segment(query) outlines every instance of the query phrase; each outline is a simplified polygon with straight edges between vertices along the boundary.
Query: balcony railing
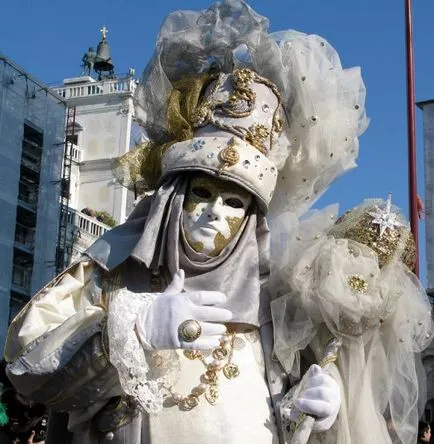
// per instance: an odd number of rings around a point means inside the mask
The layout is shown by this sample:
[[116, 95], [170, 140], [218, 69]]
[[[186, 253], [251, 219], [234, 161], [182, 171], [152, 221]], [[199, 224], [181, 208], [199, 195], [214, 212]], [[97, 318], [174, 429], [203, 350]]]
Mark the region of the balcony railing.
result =
[[22, 181], [20, 181], [19, 185], [18, 200], [30, 207], [30, 208], [35, 209], [37, 205], [38, 201], [38, 186], [34, 184], [30, 185]]
[[71, 156], [72, 160], [78, 163], [82, 162], [83, 152], [77, 145], [73, 144], [72, 146], [71, 144]]
[[73, 242], [88, 246], [97, 238], [104, 234], [104, 233], [112, 228], [94, 218], [76, 210], [70, 208], [68, 211], [67, 219], [69, 226], [68, 232], [69, 232]]
[[21, 160], [21, 164], [25, 166], [33, 171], [37, 173], [40, 173], [41, 167], [41, 163], [40, 161], [36, 161], [32, 159], [27, 157], [28, 156], [23, 155]]
[[122, 93], [129, 92], [133, 93], [135, 91], [137, 83], [133, 78], [126, 78], [122, 79], [108, 79], [97, 82], [84, 84], [65, 86], [53, 88], [53, 91], [65, 99], [99, 95], [115, 93]]
[[26, 268], [18, 265], [14, 265], [12, 271], [12, 284], [20, 290], [25, 293], [30, 293], [31, 279], [32, 275], [32, 271], [30, 268]]
[[18, 223], [16, 224], [15, 235], [15, 242], [20, 245], [25, 247], [29, 250], [33, 251], [34, 247], [35, 234], [35, 230], [32, 228], [27, 227]]

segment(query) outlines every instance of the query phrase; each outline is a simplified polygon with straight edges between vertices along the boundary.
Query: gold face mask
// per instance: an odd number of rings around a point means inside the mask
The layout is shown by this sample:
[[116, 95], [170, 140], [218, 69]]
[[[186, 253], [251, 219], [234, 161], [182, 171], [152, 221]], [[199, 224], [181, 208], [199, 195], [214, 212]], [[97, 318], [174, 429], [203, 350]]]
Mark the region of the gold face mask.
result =
[[246, 216], [247, 211], [252, 201], [252, 195], [246, 190], [235, 183], [219, 179], [206, 174], [198, 174], [191, 179], [184, 204], [183, 215], [183, 226], [187, 241], [193, 250], [211, 256], [217, 256], [237, 234]]

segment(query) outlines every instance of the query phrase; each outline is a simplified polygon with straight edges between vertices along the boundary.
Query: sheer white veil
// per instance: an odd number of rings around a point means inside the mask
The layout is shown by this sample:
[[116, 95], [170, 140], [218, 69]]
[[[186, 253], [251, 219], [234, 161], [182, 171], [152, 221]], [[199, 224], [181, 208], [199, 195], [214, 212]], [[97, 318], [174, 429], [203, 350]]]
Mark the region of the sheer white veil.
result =
[[[271, 304], [275, 329], [275, 352], [287, 372], [296, 377], [300, 377], [300, 355], [302, 350], [310, 347], [319, 363], [326, 342], [332, 337], [340, 338], [343, 344], [339, 352], [335, 370], [345, 395], [341, 413], [336, 425], [320, 442], [335, 443], [383, 442], [406, 443], [415, 442], [420, 408], [424, 406], [424, 390], [423, 372], [418, 354], [428, 345], [432, 338], [431, 307], [422, 284], [403, 262], [402, 257], [408, 258], [408, 225], [396, 207], [391, 208], [398, 216], [399, 229], [389, 234], [397, 241], [394, 249], [380, 236], [375, 241], [375, 247], [387, 252], [387, 260], [363, 242], [366, 238], [361, 218], [376, 208], [388, 204], [380, 200], [369, 200], [355, 209], [335, 225], [337, 207], [330, 207], [321, 212], [315, 212], [293, 230], [285, 246], [292, 254], [282, 252], [271, 257], [282, 257], [284, 261], [273, 261], [270, 284], [272, 291], [277, 297]], [[274, 245], [275, 251], [282, 246]], [[356, 235], [350, 228], [356, 228]]]

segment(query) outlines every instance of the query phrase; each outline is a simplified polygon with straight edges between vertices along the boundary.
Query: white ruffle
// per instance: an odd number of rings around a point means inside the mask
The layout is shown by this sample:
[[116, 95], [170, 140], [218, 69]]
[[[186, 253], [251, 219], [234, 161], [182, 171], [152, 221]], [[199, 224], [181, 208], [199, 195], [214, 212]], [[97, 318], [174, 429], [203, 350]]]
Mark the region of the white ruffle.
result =
[[175, 351], [159, 351], [157, 362], [155, 354], [144, 350], [135, 331], [135, 323], [139, 312], [152, 302], [159, 294], [151, 293], [133, 293], [125, 289], [121, 289], [113, 294], [110, 299], [107, 327], [109, 346], [110, 361], [116, 368], [119, 374], [120, 383], [125, 393], [133, 397], [141, 406], [144, 410], [150, 413], [156, 413], [162, 410], [164, 398], [167, 394], [167, 386], [172, 384], [178, 370], [178, 360]]

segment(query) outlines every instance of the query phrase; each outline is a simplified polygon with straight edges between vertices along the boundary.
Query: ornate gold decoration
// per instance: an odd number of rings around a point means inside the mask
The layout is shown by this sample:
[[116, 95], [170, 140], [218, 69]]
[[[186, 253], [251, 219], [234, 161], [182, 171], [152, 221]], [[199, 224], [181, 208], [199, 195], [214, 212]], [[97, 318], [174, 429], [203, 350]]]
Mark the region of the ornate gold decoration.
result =
[[272, 130], [277, 133], [280, 133], [283, 129], [283, 119], [279, 117], [276, 116], [275, 118], [274, 116]]
[[202, 126], [208, 122], [211, 119], [212, 115], [210, 107], [210, 102], [205, 102], [198, 107], [197, 107], [195, 111], [193, 112], [191, 117], [191, 121], [194, 126]]
[[[236, 235], [244, 220], [243, 218], [233, 217], [227, 217], [226, 219], [228, 223], [230, 229], [230, 233], [231, 233], [229, 238], [225, 238], [221, 232], [217, 233], [214, 242], [214, 250], [209, 253], [209, 256], [216, 257]], [[197, 251], [199, 250], [194, 250]]]
[[232, 362], [233, 354], [233, 346], [236, 334], [227, 332], [222, 338], [220, 342], [220, 346], [212, 351], [212, 357], [215, 359], [208, 363], [202, 351], [194, 350], [185, 350], [184, 355], [191, 360], [199, 359], [207, 370], [200, 377], [201, 383], [192, 389], [190, 395], [184, 396], [173, 392], [172, 387], [166, 387], [170, 394], [172, 402], [184, 410], [191, 410], [199, 404], [200, 397], [204, 395], [205, 399], [213, 406], [217, 403], [219, 396], [219, 373], [222, 372], [227, 379], [232, 379], [240, 375], [240, 371], [237, 365]]
[[238, 152], [236, 143], [234, 138], [232, 138], [229, 142], [226, 148], [225, 148], [221, 151], [220, 152], [219, 156], [222, 163], [220, 170], [222, 170], [225, 168], [233, 166], [239, 162], [240, 156]]
[[[211, 74], [207, 73], [188, 77], [174, 83], [174, 87], [167, 100], [167, 130], [156, 134], [149, 133], [152, 140], [138, 145], [134, 150], [112, 160], [112, 171], [114, 176], [120, 184], [133, 191], [137, 197], [144, 192], [154, 189], [162, 173], [161, 160], [166, 150], [175, 143], [188, 140], [193, 138], [195, 128], [211, 124], [244, 139], [249, 133], [249, 129], [223, 123], [220, 119], [216, 119], [214, 115], [215, 111], [235, 117], [244, 117], [250, 115], [254, 108], [255, 94], [249, 85], [254, 81], [268, 86], [278, 98], [278, 104], [273, 117], [273, 127], [270, 139], [270, 149], [273, 145], [273, 136], [279, 127], [277, 115], [282, 100], [276, 86], [269, 80], [248, 69], [234, 70], [234, 92], [226, 102], [218, 101], [213, 98], [214, 94], [222, 84], [223, 74]], [[204, 92], [214, 79], [215, 81], [210, 94], [207, 98], [202, 99]]]
[[260, 124], [255, 124], [249, 128], [249, 130], [244, 139], [260, 151], [265, 154], [266, 154], [268, 150], [265, 146], [265, 141], [270, 136], [270, 132], [264, 125]]
[[348, 284], [354, 292], [366, 293], [368, 288], [368, 285], [366, 281], [361, 276], [357, 275], [353, 275], [348, 278]]
[[208, 402], [212, 405], [214, 405], [217, 403], [219, 395], [219, 391], [218, 390], [217, 385], [209, 385], [206, 390], [205, 393], [205, 397]]
[[357, 207], [352, 210], [347, 212], [337, 220], [334, 226], [330, 229], [328, 233], [336, 238], [349, 239], [365, 245], [371, 248], [378, 257], [379, 266], [382, 267], [389, 263], [397, 255], [410, 270], [414, 269], [416, 257], [416, 248], [414, 239], [408, 227], [403, 224], [392, 228], [388, 227], [384, 229], [381, 236], [381, 225], [375, 222], [376, 217], [373, 215], [379, 207], [375, 204], [369, 205], [370, 204]]
[[[274, 135], [282, 130], [283, 124], [282, 120], [278, 116], [279, 110], [282, 100], [276, 86], [272, 82], [249, 69], [245, 68], [236, 70], [232, 73], [233, 87], [233, 92], [226, 101], [215, 99], [215, 94], [222, 85], [224, 80], [224, 74], [220, 73], [217, 77], [212, 89], [192, 113], [190, 121], [193, 127], [202, 127], [206, 125], [211, 124], [218, 128], [231, 133], [250, 143], [266, 155], [268, 151], [264, 141], [269, 137], [271, 131], [270, 144], [271, 149], [274, 142]], [[224, 115], [233, 118], [243, 118], [251, 115], [254, 109], [256, 102], [256, 94], [251, 87], [252, 81], [263, 84], [270, 88], [277, 98], [278, 104], [274, 113], [272, 127], [270, 130], [260, 124], [254, 125], [252, 129], [226, 123], [220, 118], [215, 117], [216, 112], [219, 116]]]
[[149, 134], [154, 140], [137, 145], [136, 149], [112, 160], [112, 171], [114, 176], [120, 184], [135, 192], [136, 197], [146, 191], [154, 189], [162, 173], [161, 164], [162, 157], [167, 148], [178, 142], [184, 141], [193, 138], [194, 130], [192, 123], [192, 116], [196, 111], [204, 90], [216, 76], [206, 73], [188, 77], [176, 82], [167, 100], [167, 131], [161, 132], [157, 136]]
[[246, 117], [251, 114], [254, 108], [256, 99], [256, 95], [250, 86], [255, 79], [255, 73], [248, 69], [239, 69], [233, 71], [234, 91], [233, 93], [229, 98], [227, 102], [221, 105], [222, 109], [231, 117], [239, 118], [242, 117]]
[[188, 342], [192, 342], [196, 340], [200, 337], [202, 330], [201, 326], [199, 322], [195, 320], [186, 320], [179, 325], [178, 330], [179, 338], [183, 341]]

